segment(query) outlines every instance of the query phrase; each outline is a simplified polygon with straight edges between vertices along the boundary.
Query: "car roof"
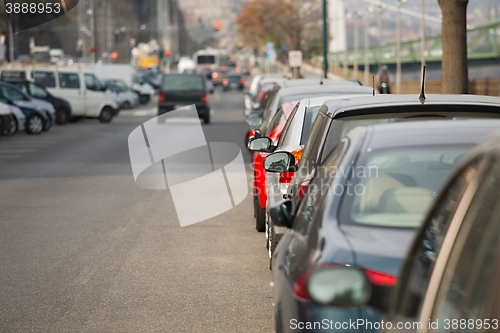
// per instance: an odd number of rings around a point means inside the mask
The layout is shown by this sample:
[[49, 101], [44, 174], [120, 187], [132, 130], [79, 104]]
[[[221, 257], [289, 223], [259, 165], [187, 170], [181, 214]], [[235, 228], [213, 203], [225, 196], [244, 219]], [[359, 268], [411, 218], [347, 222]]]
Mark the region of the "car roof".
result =
[[322, 79], [324, 80], [318, 79], [285, 79], [285, 80], [278, 82], [281, 88], [285, 88], [305, 86], [312, 86], [333, 85], [354, 86], [359, 86], [359, 83], [354, 81], [346, 80]]
[[305, 104], [307, 107], [321, 105], [325, 102], [331, 99], [348, 99], [361, 96], [365, 96], [367, 94], [362, 93], [360, 94], [345, 95], [329, 96], [323, 96], [308, 98], [304, 98], [301, 102], [301, 104]]
[[500, 113], [500, 98], [496, 97], [472, 95], [444, 94], [433, 94], [427, 95], [426, 101], [420, 101], [417, 94], [393, 95], [382, 94], [374, 96], [364, 96], [349, 98], [331, 100], [324, 102], [324, 107], [322, 111], [331, 117], [338, 118], [349, 115], [355, 111], [360, 114], [373, 113], [375, 109], [388, 112], [388, 108], [397, 109], [401, 107], [436, 106], [444, 105], [455, 106], [482, 106], [499, 107]]
[[321, 85], [311, 85], [301, 86], [287, 87], [279, 90], [280, 96], [288, 96], [297, 94], [312, 93], [329, 93], [348, 94], [352, 94], [358, 92], [361, 94], [365, 93], [368, 94], [372, 92], [372, 89], [368, 87], [356, 85]]
[[384, 124], [357, 127], [347, 134], [348, 138], [354, 135], [365, 135], [370, 133], [369, 149], [373, 150], [403, 147], [407, 148], [433, 145], [437, 146], [444, 145], [462, 145], [475, 144], [481, 141], [487, 135], [499, 131], [500, 127], [500, 120], [495, 119], [481, 120], [471, 120], [458, 121], [446, 120], [416, 121], [410, 121], [398, 123]]

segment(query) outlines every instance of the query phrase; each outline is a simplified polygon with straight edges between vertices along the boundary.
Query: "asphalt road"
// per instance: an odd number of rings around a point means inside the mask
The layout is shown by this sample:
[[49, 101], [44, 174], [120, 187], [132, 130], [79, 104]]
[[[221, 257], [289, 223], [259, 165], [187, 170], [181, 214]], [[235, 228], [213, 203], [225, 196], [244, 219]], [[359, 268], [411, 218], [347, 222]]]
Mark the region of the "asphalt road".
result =
[[[263, 234], [255, 231], [251, 195], [230, 211], [204, 222], [180, 228], [169, 191], [142, 190], [134, 182], [128, 153], [127, 138], [134, 128], [155, 116], [155, 107], [151, 105], [134, 111], [125, 111], [110, 124], [100, 124], [94, 119], [56, 127], [38, 136], [18, 134], [11, 138], [0, 137], [0, 332], [273, 332], [271, 278]], [[203, 126], [207, 141], [226, 141], [241, 145], [246, 162], [250, 162], [250, 155], [242, 145], [247, 128], [242, 114], [243, 98], [242, 93], [223, 93], [217, 91], [212, 97], [212, 124]], [[250, 169], [247, 164], [247, 174], [250, 181]]]

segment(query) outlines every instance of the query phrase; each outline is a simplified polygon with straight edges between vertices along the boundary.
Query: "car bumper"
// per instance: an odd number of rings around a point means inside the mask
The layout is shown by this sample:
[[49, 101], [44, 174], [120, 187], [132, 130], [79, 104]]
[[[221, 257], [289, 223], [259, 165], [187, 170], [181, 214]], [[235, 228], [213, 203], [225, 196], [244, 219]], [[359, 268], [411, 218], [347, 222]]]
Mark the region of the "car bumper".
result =
[[[180, 104], [176, 104], [170, 103], [168, 104], [163, 104], [159, 105], [159, 107], [158, 114], [161, 115], [171, 111], [173, 111], [180, 106]], [[209, 106], [205, 104], [195, 104], [197, 112], [199, 117], [202, 118], [208, 113], [210, 112]], [[194, 105], [192, 104], [191, 104], [189, 105]]]

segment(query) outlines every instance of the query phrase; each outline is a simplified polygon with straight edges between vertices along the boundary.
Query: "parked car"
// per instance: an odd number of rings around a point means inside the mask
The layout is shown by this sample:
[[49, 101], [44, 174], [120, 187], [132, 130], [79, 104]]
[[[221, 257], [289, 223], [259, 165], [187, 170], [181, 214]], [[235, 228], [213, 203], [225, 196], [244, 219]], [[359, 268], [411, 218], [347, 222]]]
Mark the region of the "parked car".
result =
[[[249, 141], [255, 136], [259, 136], [271, 130], [269, 126], [280, 105], [293, 101], [300, 100], [307, 97], [330, 96], [361, 94], [369, 94], [372, 92], [371, 88], [355, 85], [350, 82], [328, 80], [328, 84], [320, 84], [320, 81], [310, 80], [289, 80], [276, 85], [273, 89], [273, 93], [265, 107], [262, 117], [262, 121], [258, 129], [249, 132]], [[267, 195], [266, 192], [254, 192], [255, 199], [254, 214], [256, 218], [256, 227], [258, 231], [265, 231], [265, 224]], [[261, 180], [265, 187], [265, 174], [262, 175]], [[298, 81], [304, 81], [305, 85], [301, 86]]]
[[121, 108], [125, 109], [129, 109], [137, 107], [139, 105], [140, 101], [139, 95], [135, 92], [120, 85], [114, 82], [115, 81], [104, 80], [104, 84], [105, 83], [108, 90], [115, 94], [120, 104]]
[[246, 95], [245, 96], [245, 109], [251, 109], [252, 107], [252, 102], [255, 98], [256, 97], [260, 87], [259, 82], [264, 79], [269, 78], [275, 79], [278, 80], [283, 80], [287, 78], [280, 74], [267, 74], [265, 75], [255, 75], [252, 80], [248, 85], [248, 90]]
[[[261, 205], [261, 201], [267, 202], [266, 173], [263, 162], [269, 151], [260, 152], [259, 145], [261, 140], [257, 139], [252, 139], [249, 143], [249, 149], [254, 152], [252, 156], [252, 167], [254, 175], [253, 180], [254, 204], [254, 214], [256, 221], [256, 230], [260, 232], [265, 231], [266, 223], [265, 209], [260, 209]], [[297, 101], [286, 103], [281, 106], [268, 127], [265, 138], [275, 145], [279, 140], [287, 120], [297, 107]]]
[[49, 130], [56, 119], [56, 111], [52, 104], [46, 101], [39, 99], [33, 97], [24, 92], [20, 88], [15, 85], [5, 82], [0, 82], [0, 97], [13, 102], [19, 107], [35, 108], [46, 114], [47, 119], [44, 123], [44, 129], [45, 131]]
[[15, 106], [13, 102], [10, 102], [0, 97], [0, 103], [5, 106], [7, 106], [12, 116], [10, 122], [5, 120], [4, 124], [7, 126], [3, 130], [3, 136], [13, 136], [16, 132], [25, 130], [26, 117], [22, 111], [19, 107]]
[[427, 95], [426, 101], [420, 101], [417, 95], [377, 95], [378, 96], [348, 98], [344, 100], [340, 99], [325, 102], [321, 108], [311, 130], [311, 134], [306, 143], [301, 161], [298, 169], [288, 188], [287, 198], [289, 198], [295, 210], [301, 197], [318, 168], [344, 135], [353, 127], [381, 123], [397, 122], [409, 120], [429, 119], [458, 120], [476, 118], [500, 118], [500, 105], [497, 98], [484, 96], [462, 95]]
[[6, 104], [0, 102], [0, 135], [5, 135], [10, 136], [12, 123], [15, 122], [13, 114], [11, 112]]
[[159, 107], [158, 114], [160, 115], [173, 110], [184, 106], [193, 104], [195, 105], [199, 116], [204, 122], [206, 124], [210, 123], [210, 107], [208, 101], [208, 96], [209, 90], [207, 86], [205, 76], [198, 74], [168, 74], [163, 76], [159, 94]]
[[46, 88], [34, 82], [26, 80], [7, 80], [6, 82], [10, 83], [18, 87], [25, 93], [36, 99], [44, 100], [52, 104], [56, 111], [56, 115], [55, 119], [58, 124], [64, 124], [72, 118], [71, 110], [71, 106], [68, 101], [57, 97], [48, 92]]
[[[28, 134], [39, 134], [47, 127], [50, 120], [46, 113], [38, 109], [24, 106], [18, 104], [13, 101], [0, 96], [0, 103], [11, 105], [16, 107], [21, 110], [24, 115], [25, 122], [24, 127]], [[16, 120], [22, 121], [23, 117], [16, 117]], [[18, 123], [19, 128], [23, 128], [23, 124], [22, 126], [21, 123]], [[10, 127], [8, 131], [12, 130]]]
[[2, 80], [15, 78], [33, 81], [44, 87], [52, 94], [66, 100], [71, 104], [72, 117], [83, 117], [98, 118], [102, 123], [110, 122], [115, 115], [117, 115], [120, 109], [115, 100], [115, 98], [110, 92], [106, 92], [106, 86], [95, 76], [93, 67], [80, 66], [76, 67], [70, 66], [65, 67], [49, 66], [26, 66], [20, 67], [12, 66], [1, 69], [0, 78]]
[[[470, 120], [461, 122], [449, 121], [425, 121], [369, 126], [359, 126], [348, 133], [338, 144], [317, 173], [300, 203], [296, 215], [292, 218], [290, 201], [285, 201], [271, 208], [272, 223], [289, 228], [278, 245], [272, 259], [274, 290], [276, 332], [292, 332], [296, 323], [331, 321], [344, 322], [363, 320], [373, 322], [380, 322], [382, 313], [376, 305], [386, 302], [390, 297], [391, 288], [396, 284], [400, 267], [417, 229], [422, 223], [441, 185], [464, 154], [488, 135], [498, 130], [500, 121], [490, 120]], [[345, 287], [361, 281], [346, 270], [353, 267], [360, 268], [373, 286], [373, 303], [357, 307], [342, 308], [329, 306], [330, 301], [361, 297], [343, 292]], [[281, 157], [275, 154], [274, 162], [285, 170], [291, 165], [285, 152]], [[376, 332], [376, 328], [360, 327], [349, 332]]]
[[229, 74], [222, 80], [223, 90], [223, 91], [234, 90], [236, 90], [243, 91], [244, 89], [245, 80], [242, 75], [238, 74]]

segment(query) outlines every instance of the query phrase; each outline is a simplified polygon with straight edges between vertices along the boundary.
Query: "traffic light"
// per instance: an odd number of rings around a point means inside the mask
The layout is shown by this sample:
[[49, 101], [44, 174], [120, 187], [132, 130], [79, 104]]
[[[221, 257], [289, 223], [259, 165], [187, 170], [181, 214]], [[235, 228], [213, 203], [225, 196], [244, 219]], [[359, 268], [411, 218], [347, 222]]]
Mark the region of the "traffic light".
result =
[[220, 21], [216, 21], [215, 24], [215, 29], [217, 32], [221, 30], [221, 23]]

